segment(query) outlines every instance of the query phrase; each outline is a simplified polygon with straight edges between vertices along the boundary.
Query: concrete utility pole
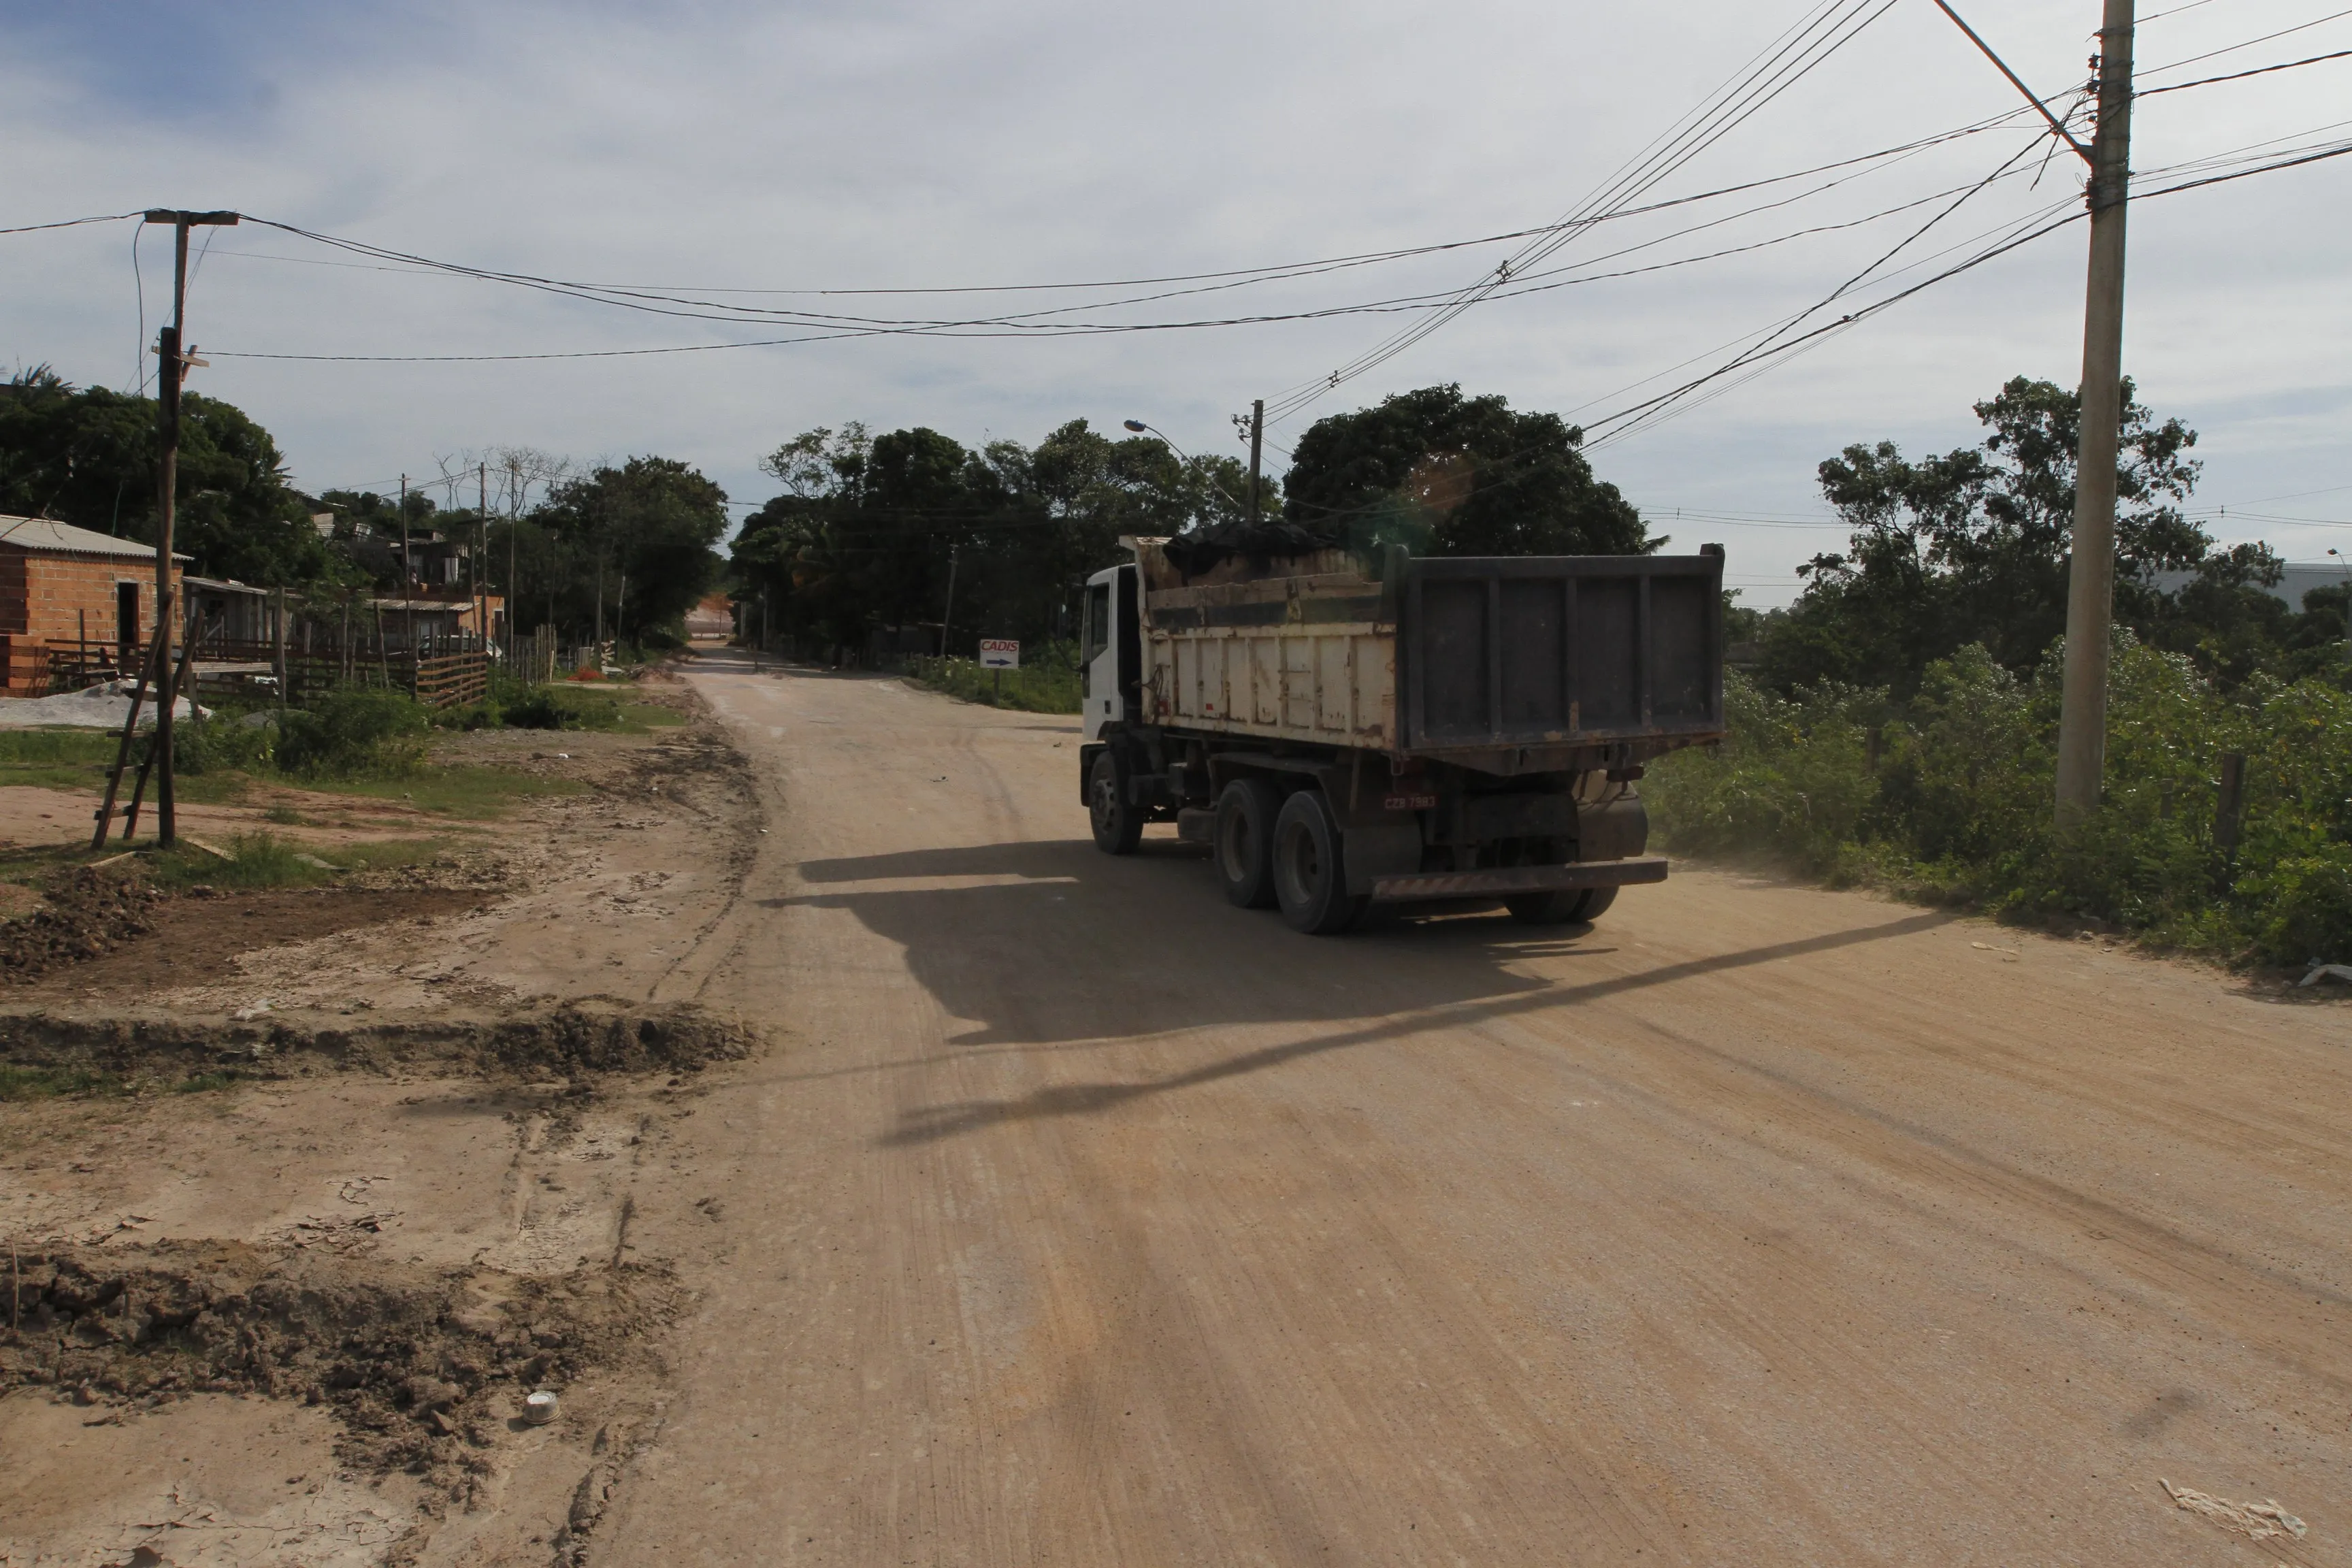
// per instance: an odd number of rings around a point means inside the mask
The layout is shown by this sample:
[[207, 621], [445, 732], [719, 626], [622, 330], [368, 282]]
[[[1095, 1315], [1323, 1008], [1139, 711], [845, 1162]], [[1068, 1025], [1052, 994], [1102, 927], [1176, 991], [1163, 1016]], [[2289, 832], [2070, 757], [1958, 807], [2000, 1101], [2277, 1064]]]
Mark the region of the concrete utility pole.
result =
[[944, 658], [948, 653], [950, 628], [951, 621], [954, 588], [960, 546], [950, 544], [950, 569], [948, 582], [939, 656]]
[[2102, 791], [2116, 546], [2116, 462], [2122, 412], [2122, 341], [2135, 0], [2105, 0], [2098, 60], [2099, 102], [2088, 198], [2091, 214], [2078, 452], [2056, 781], [2056, 819], [2062, 827], [2079, 823], [2096, 809]]
[[415, 694], [416, 652], [413, 590], [413, 559], [408, 514], [406, 506], [407, 479], [404, 473], [400, 478], [398, 504], [401, 527], [402, 547], [401, 595], [404, 609], [404, 623], [408, 655], [411, 664], [411, 696]]
[[1264, 399], [1256, 399], [1253, 403], [1250, 430], [1250, 454], [1245, 524], [1254, 525], [1259, 518], [1260, 510], [1262, 447], [1264, 416]]
[[160, 847], [172, 847], [176, 838], [173, 746], [176, 681], [170, 679], [171, 618], [175, 612], [171, 577], [175, 514], [176, 458], [180, 434], [182, 385], [190, 361], [184, 341], [189, 229], [193, 226], [234, 226], [240, 220], [236, 212], [155, 209], [143, 213], [144, 223], [170, 223], [174, 228], [174, 265], [172, 321], [160, 333], [157, 578], [154, 609], [158, 679], [164, 681], [152, 742], [157, 779], [157, 837]]

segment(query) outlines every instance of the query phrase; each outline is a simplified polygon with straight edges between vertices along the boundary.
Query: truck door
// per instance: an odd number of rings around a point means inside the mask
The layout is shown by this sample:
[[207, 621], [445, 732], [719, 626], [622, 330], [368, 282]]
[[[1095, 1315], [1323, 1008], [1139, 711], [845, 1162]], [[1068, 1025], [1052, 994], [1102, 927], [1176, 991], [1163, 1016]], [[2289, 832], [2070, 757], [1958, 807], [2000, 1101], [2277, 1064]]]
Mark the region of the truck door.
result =
[[1097, 739], [1103, 726], [1122, 717], [1118, 690], [1114, 597], [1118, 568], [1112, 568], [1091, 576], [1086, 588], [1082, 617], [1081, 660], [1086, 689], [1081, 738], [1088, 742]]
[[1138, 567], [1129, 563], [1098, 573], [1088, 580], [1083, 620], [1081, 656], [1087, 682], [1082, 739], [1092, 742], [1105, 724], [1132, 721], [1139, 712], [1142, 656], [1140, 628], [1136, 600], [1139, 580]]

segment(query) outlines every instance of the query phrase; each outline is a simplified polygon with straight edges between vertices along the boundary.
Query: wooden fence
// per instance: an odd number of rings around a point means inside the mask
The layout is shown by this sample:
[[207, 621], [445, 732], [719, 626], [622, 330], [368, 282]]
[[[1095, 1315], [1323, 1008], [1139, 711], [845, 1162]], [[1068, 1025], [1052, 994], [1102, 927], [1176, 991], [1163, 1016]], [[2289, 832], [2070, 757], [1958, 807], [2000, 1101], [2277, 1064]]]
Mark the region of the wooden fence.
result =
[[[348, 686], [404, 691], [430, 707], [444, 708], [482, 700], [488, 694], [490, 668], [499, 664], [528, 682], [554, 680], [563, 650], [552, 628], [543, 628], [500, 649], [487, 648], [480, 637], [463, 634], [420, 637], [412, 650], [379, 635], [341, 641], [322, 625], [289, 642], [231, 639], [215, 633], [199, 637], [190, 677], [191, 694], [203, 701], [258, 695], [299, 704], [324, 691]], [[128, 666], [112, 642], [71, 639], [30, 645], [0, 636], [0, 682], [29, 691], [77, 691], [107, 680], [137, 676], [146, 648], [133, 648]]]
[[411, 678], [411, 695], [429, 708], [441, 709], [480, 700], [488, 694], [489, 661], [486, 653], [473, 651], [423, 658], [415, 662]]

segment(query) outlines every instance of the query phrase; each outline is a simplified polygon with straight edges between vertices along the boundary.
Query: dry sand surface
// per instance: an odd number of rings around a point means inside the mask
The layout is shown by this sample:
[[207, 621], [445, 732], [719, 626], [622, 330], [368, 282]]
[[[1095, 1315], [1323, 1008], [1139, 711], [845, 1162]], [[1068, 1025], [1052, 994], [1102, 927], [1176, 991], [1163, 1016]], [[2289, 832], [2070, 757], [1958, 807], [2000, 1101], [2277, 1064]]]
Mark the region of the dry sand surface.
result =
[[[487, 905], [252, 952], [173, 1005], [216, 1020], [265, 997], [312, 1033], [279, 1079], [197, 1106], [89, 1100], [0, 1118], [0, 1217], [94, 1250], [203, 1237], [411, 1270], [452, 1292], [448, 1323], [512, 1326], [500, 1289], [609, 1312], [649, 1348], [601, 1367], [583, 1352], [556, 1427], [523, 1428], [494, 1375], [445, 1442], [475, 1485], [353, 1465], [353, 1434], [284, 1392], [76, 1407], [35, 1388], [0, 1404], [0, 1563], [104, 1563], [151, 1539], [174, 1561], [678, 1563], [2337, 1563], [2352, 1562], [2352, 1122], [2345, 1002], [1886, 901], [1690, 868], [1623, 896], [1598, 926], [1542, 932], [1475, 913], [1321, 942], [1223, 904], [1205, 864], [1157, 830], [1133, 859], [1102, 858], [1083, 837], [1074, 721], [964, 706], [877, 678], [748, 668], [711, 657], [689, 677], [749, 770], [613, 775], [604, 794], [541, 807], [499, 846], [534, 869]], [[595, 991], [623, 1010], [690, 1005], [758, 1028], [753, 1055], [697, 1073], [568, 1071], [416, 1052], [337, 1059], [315, 1031], [439, 1016], [493, 1019]], [[123, 1533], [187, 1500], [316, 1554], [209, 1556], [188, 1525]], [[49, 1014], [90, 1022], [121, 998], [79, 996], [68, 971], [40, 987]], [[256, 1472], [199, 1468], [184, 1437], [256, 1455]], [[595, 1304], [628, 1289], [653, 1304], [625, 1321]]]

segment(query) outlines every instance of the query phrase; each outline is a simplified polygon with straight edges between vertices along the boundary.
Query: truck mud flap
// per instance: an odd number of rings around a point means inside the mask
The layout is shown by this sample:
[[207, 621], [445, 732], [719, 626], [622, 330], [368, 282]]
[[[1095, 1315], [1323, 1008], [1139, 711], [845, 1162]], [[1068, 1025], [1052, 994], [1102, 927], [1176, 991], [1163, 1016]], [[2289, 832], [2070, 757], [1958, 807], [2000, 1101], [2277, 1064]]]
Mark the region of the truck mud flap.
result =
[[1459, 898], [1506, 898], [1523, 894], [1663, 882], [1668, 874], [1665, 858], [1652, 856], [1553, 866], [1503, 868], [1465, 872], [1419, 873], [1381, 877], [1375, 881], [1370, 894], [1377, 902], [1396, 902]]

